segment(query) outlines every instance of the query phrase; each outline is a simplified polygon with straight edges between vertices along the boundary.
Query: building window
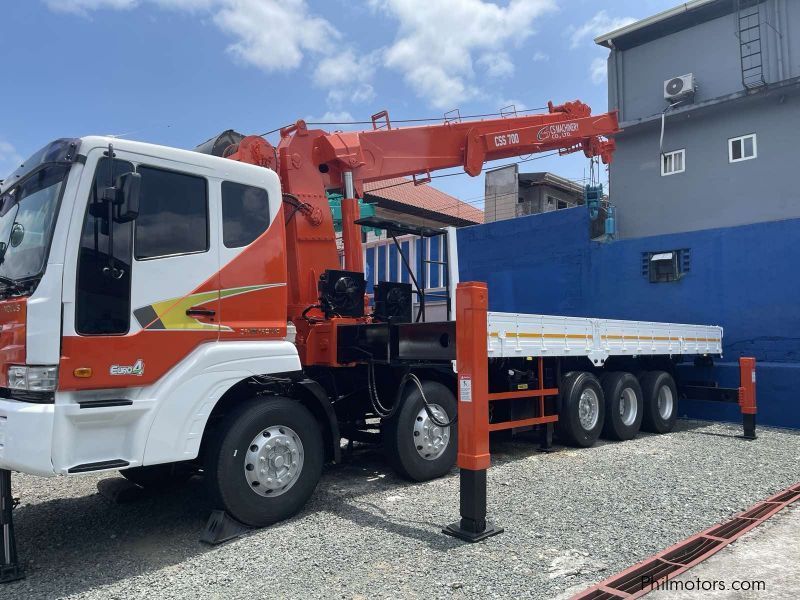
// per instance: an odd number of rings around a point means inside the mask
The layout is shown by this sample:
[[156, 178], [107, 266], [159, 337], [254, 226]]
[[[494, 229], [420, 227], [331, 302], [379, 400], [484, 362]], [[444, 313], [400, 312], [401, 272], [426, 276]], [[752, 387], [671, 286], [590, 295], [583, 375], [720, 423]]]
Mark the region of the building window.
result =
[[661, 175], [664, 176], [685, 172], [685, 149], [681, 149], [675, 151], [664, 153], [662, 154], [661, 169]]
[[729, 139], [729, 162], [732, 163], [757, 158], [757, 139], [756, 134], [750, 134], [748, 135]]

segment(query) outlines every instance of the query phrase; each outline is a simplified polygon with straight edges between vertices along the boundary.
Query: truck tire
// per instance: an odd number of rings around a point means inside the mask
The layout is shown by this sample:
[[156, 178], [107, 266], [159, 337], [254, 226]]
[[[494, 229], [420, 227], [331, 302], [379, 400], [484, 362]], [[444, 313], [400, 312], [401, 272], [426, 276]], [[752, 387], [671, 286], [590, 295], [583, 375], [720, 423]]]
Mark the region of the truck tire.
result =
[[319, 424], [308, 410], [297, 401], [277, 396], [270, 398], [255, 398], [242, 404], [228, 414], [210, 439], [206, 459], [206, 480], [212, 499], [232, 516], [246, 525], [262, 527], [290, 517], [299, 511], [312, 495], [321, 476], [324, 459], [322, 435]]
[[605, 421], [602, 433], [604, 438], [622, 441], [631, 440], [639, 433], [643, 416], [643, 396], [641, 387], [636, 377], [630, 373], [622, 372], [609, 372], [602, 379], [602, 385], [606, 404]]
[[664, 371], [652, 371], [644, 374], [640, 381], [643, 394], [644, 403], [643, 418], [641, 428], [646, 431], [660, 434], [667, 433], [673, 430], [677, 417], [677, 403], [678, 397], [676, 384], [672, 376]]
[[560, 409], [557, 429], [560, 439], [566, 444], [578, 447], [590, 447], [596, 442], [603, 428], [605, 412], [605, 403], [602, 387], [598, 379], [593, 374], [586, 372], [570, 372], [563, 377], [560, 388]]
[[129, 481], [145, 489], [152, 490], [168, 489], [179, 486], [189, 480], [195, 471], [186, 463], [166, 463], [164, 464], [142, 466], [121, 470], [120, 474]]
[[[412, 381], [408, 381], [405, 386], [400, 408], [394, 416], [383, 423], [383, 442], [387, 459], [398, 474], [407, 479], [420, 482], [440, 477], [450, 472], [455, 463], [457, 454], [457, 425], [443, 428], [432, 422], [426, 410], [419, 389]], [[439, 422], [449, 422], [457, 413], [457, 404], [454, 394], [443, 384], [432, 381], [423, 381], [422, 386], [426, 397]]]

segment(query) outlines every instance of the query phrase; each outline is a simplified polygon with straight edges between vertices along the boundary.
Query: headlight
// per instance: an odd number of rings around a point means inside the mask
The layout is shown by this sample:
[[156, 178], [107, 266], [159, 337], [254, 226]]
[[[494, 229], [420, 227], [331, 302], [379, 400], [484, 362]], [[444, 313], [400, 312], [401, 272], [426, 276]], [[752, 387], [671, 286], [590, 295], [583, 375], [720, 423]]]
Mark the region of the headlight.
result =
[[8, 385], [11, 390], [22, 390], [40, 392], [46, 392], [55, 391], [58, 379], [58, 368], [54, 366], [10, 366], [8, 370]]

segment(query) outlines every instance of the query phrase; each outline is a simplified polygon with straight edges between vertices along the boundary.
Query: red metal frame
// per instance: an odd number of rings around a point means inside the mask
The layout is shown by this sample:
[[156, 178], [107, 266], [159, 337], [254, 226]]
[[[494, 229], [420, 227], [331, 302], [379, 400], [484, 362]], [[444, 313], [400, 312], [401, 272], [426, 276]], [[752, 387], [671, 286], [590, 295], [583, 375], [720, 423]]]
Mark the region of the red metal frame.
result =
[[787, 506], [800, 499], [800, 482], [778, 493], [724, 522], [713, 526], [670, 547], [647, 559], [573, 596], [571, 600], [618, 600], [638, 598], [655, 589], [658, 583], [662, 583], [677, 576], [716, 553]]
[[[473, 282], [458, 283], [456, 295], [456, 330], [457, 364], [459, 383], [459, 436], [458, 467], [466, 469], [476, 470], [488, 468], [490, 463], [489, 444], [489, 432], [558, 422], [557, 414], [546, 415], [545, 398], [559, 395], [559, 388], [545, 388], [543, 358], [538, 358], [539, 388], [534, 389], [496, 393], [488, 393], [487, 313], [488, 309], [488, 290], [485, 283]], [[489, 402], [502, 400], [539, 398], [539, 416], [496, 423], [489, 423]]]
[[740, 360], [740, 375], [739, 402], [740, 410], [743, 415], [755, 415], [757, 412], [756, 397], [756, 362], [755, 358], [743, 357]]

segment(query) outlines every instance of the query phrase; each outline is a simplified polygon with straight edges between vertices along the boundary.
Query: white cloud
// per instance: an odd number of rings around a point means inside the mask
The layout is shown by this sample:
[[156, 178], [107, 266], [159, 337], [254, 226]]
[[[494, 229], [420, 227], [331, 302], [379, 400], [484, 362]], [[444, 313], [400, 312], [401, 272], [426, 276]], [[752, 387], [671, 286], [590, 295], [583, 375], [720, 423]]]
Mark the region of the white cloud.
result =
[[619, 17], [611, 18], [605, 10], [602, 10], [597, 13], [588, 21], [579, 27], [575, 27], [571, 28], [571, 47], [576, 48], [582, 44], [588, 37], [590, 42], [596, 37], [628, 25], [636, 21], [636, 19], [629, 17]]
[[211, 8], [215, 5], [221, 3], [220, 0], [150, 0], [164, 8], [176, 10], [183, 10], [191, 12], [207, 10]]
[[[480, 94], [473, 67], [473, 54], [477, 54], [489, 70], [497, 74], [508, 74], [509, 66], [496, 58], [509, 46], [521, 43], [532, 34], [535, 19], [556, 8], [555, 0], [511, 0], [505, 7], [482, 0], [368, 0], [372, 7], [396, 19], [400, 23], [396, 39], [384, 54], [384, 66], [400, 71], [408, 85], [421, 97], [437, 108], [448, 109]], [[495, 60], [489, 58], [494, 53]]]
[[375, 52], [359, 57], [353, 49], [347, 49], [341, 53], [323, 58], [317, 65], [313, 74], [313, 80], [316, 85], [325, 88], [330, 88], [327, 99], [329, 105], [336, 107], [340, 106], [347, 100], [356, 103], [363, 103], [371, 101], [375, 96], [375, 91], [370, 82], [374, 74], [379, 58], [379, 53]]
[[367, 83], [361, 83], [351, 95], [351, 101], [354, 103], [364, 103], [369, 102], [374, 99], [376, 95], [373, 86]]
[[308, 116], [304, 118], [307, 123], [334, 123], [331, 125], [310, 125], [309, 128], [320, 128], [329, 131], [339, 131], [358, 130], [363, 129], [364, 125], [357, 125], [352, 123], [355, 119], [351, 113], [345, 110], [341, 111], [332, 110], [326, 112], [321, 116]]
[[546, 62], [550, 60], [550, 56], [544, 52], [538, 51], [533, 55], [532, 60], [535, 62]]
[[226, 48], [235, 59], [267, 72], [292, 70], [300, 66], [306, 54], [321, 54], [332, 50], [335, 41], [341, 38], [340, 32], [326, 20], [310, 12], [306, 0], [45, 0], [46, 5], [53, 11], [71, 13], [87, 16], [90, 11], [102, 9], [128, 10], [148, 4], [154, 4], [165, 9], [189, 12], [206, 12], [211, 14], [214, 22], [222, 31], [236, 40]]
[[326, 122], [343, 123], [355, 120], [351, 114], [347, 111], [328, 111], [320, 117], [313, 117], [311, 116], [307, 117], [307, 121], [314, 122]]
[[0, 141], [0, 180], [15, 170], [24, 160], [11, 143], [1, 140]]
[[332, 49], [334, 41], [342, 36], [326, 19], [310, 14], [305, 0], [224, 0], [222, 7], [214, 16], [214, 22], [225, 32], [238, 39], [226, 49], [233, 56], [266, 72], [291, 70], [299, 67], [306, 52], [321, 53]]
[[85, 15], [90, 11], [102, 9], [124, 10], [133, 8], [138, 4], [137, 0], [45, 0], [45, 4], [53, 11]]
[[342, 52], [324, 58], [317, 64], [313, 76], [315, 84], [325, 87], [351, 86], [356, 83], [367, 80], [373, 75], [378, 58], [375, 53], [359, 56], [350, 48]]
[[592, 82], [597, 85], [601, 84], [607, 80], [607, 60], [602, 58], [595, 58], [590, 65], [590, 73]]
[[492, 77], [505, 77], [513, 75], [515, 68], [508, 53], [504, 52], [492, 52], [483, 54], [476, 62], [485, 69], [487, 74]]

